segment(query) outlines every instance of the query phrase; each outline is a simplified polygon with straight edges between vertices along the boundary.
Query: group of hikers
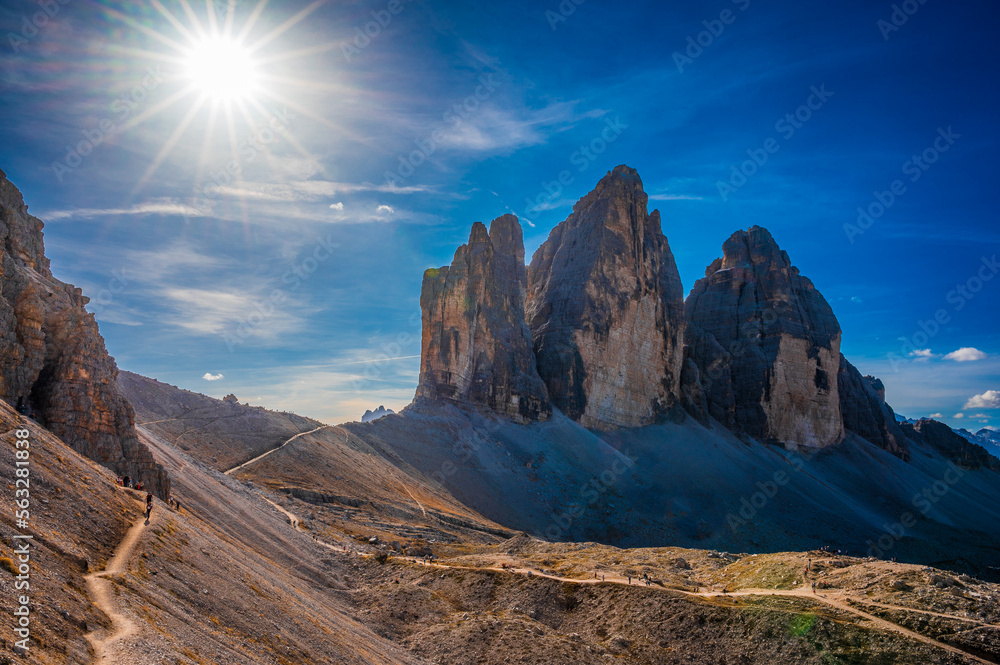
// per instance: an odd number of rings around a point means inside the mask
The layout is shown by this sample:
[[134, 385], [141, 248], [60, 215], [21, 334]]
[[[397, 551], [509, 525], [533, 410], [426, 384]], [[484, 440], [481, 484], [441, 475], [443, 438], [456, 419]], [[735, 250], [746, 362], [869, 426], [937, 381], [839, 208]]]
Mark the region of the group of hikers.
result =
[[117, 485], [131, 489], [135, 489], [139, 491], [143, 491], [143, 484], [141, 481], [135, 482], [131, 477], [126, 475], [127, 476], [119, 476], [117, 480]]
[[[117, 481], [118, 486], [140, 491], [144, 491], [144, 485], [141, 481], [135, 482], [129, 475], [118, 476]], [[153, 505], [153, 494], [147, 491], [145, 499], [146, 503], [145, 519], [148, 525]], [[181, 505], [178, 499], [170, 498], [168, 502], [171, 508], [179, 512], [181, 511]]]

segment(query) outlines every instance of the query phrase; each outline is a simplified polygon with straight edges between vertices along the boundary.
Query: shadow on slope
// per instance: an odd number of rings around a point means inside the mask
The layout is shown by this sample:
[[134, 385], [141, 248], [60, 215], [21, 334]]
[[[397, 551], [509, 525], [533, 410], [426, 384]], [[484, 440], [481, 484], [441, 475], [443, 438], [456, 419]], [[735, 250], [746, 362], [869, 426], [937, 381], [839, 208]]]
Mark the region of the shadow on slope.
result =
[[520, 426], [479, 411], [420, 400], [399, 414], [368, 423], [340, 425], [386, 455], [397, 455], [449, 490], [458, 500], [499, 523], [551, 540], [595, 541], [625, 547], [668, 545], [752, 552], [803, 550], [826, 546], [854, 553], [936, 565], [996, 580], [1000, 542], [1000, 474], [990, 470], [957, 468], [934, 449], [911, 441], [913, 460], [906, 463], [855, 436], [820, 452], [800, 454], [757, 443], [745, 443], [720, 426], [707, 429], [693, 420], [596, 435], [557, 413], [547, 422]]

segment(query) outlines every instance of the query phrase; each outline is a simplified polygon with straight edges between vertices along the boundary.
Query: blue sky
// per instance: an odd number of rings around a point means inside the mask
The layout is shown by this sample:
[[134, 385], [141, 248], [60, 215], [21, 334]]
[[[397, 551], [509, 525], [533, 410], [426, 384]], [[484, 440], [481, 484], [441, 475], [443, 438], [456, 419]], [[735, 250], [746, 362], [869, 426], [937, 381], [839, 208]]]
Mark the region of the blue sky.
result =
[[[991, 1], [902, 3], [845, 1], [810, 3], [751, 0], [673, 3], [523, 2], [273, 2], [262, 7], [250, 0], [163, 2], [163, 11], [145, 3], [11, 0], [0, 9], [0, 126], [4, 148], [0, 165], [46, 224], [45, 243], [56, 275], [83, 288], [119, 367], [218, 397], [232, 391], [243, 400], [340, 423], [382, 403], [397, 410], [411, 400], [419, 369], [419, 293], [422, 270], [448, 263], [472, 224], [512, 211], [523, 219], [528, 256], [606, 172], [622, 162], [638, 169], [674, 252], [686, 292], [736, 229], [764, 225], [832, 304], [844, 330], [843, 351], [864, 372], [880, 376], [897, 411], [913, 417], [935, 414], [956, 427], [1000, 426], [1000, 348], [996, 335], [1000, 283], [991, 259], [1000, 252], [995, 199], [1000, 9]], [[202, 28], [224, 32], [232, 5], [231, 34], [254, 52], [256, 89], [233, 103], [217, 99], [232, 77], [195, 89], [184, 55]], [[859, 206], [874, 215], [858, 226]]]

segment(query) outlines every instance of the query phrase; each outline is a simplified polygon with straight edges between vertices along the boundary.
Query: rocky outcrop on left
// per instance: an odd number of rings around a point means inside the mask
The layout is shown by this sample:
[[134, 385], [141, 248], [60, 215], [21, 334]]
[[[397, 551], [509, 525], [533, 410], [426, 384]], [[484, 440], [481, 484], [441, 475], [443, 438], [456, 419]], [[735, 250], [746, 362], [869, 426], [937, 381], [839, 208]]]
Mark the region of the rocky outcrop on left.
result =
[[823, 447], [838, 443], [845, 437], [836, 376], [840, 366], [840, 326], [829, 305], [810, 280], [801, 275], [765, 228], [755, 227], [734, 233], [723, 245], [723, 256], [708, 266], [705, 277], [695, 283], [684, 305], [690, 328], [686, 338], [687, 350], [698, 369], [697, 387], [706, 397], [710, 413], [728, 427], [761, 440], [792, 446]]
[[852, 432], [904, 460], [908, 460], [910, 456], [906, 443], [906, 436], [896, 421], [895, 414], [892, 409], [885, 401], [885, 390], [882, 381], [872, 376], [864, 376], [841, 354], [838, 376], [838, 388], [841, 410], [845, 429]]
[[536, 370], [530, 332], [524, 318], [526, 276], [522, 230], [516, 216], [507, 214], [492, 221], [489, 229], [479, 221], [473, 225], [468, 243], [458, 247], [451, 265], [425, 271], [421, 292], [422, 330], [421, 366], [417, 397], [481, 405], [524, 422], [547, 419], [552, 412], [545, 386]]
[[117, 365], [108, 354], [94, 317], [84, 309], [88, 300], [79, 289], [53, 278], [44, 250], [41, 221], [28, 213], [20, 192], [0, 170], [0, 398], [32, 416], [72, 448], [117, 473], [137, 479], [163, 499], [169, 496], [169, 477], [134, 432], [134, 410], [116, 388]]

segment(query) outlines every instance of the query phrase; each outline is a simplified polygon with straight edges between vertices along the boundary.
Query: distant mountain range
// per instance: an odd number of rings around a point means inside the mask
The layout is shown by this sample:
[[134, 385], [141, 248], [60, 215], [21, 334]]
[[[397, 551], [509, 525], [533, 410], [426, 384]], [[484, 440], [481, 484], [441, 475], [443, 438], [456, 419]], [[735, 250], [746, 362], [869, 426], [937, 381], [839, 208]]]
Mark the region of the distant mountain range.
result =
[[394, 411], [390, 409], [386, 409], [383, 405], [379, 405], [375, 410], [366, 410], [361, 419], [362, 422], [370, 422], [394, 413]]
[[[983, 447], [995, 457], [1000, 458], [1000, 432], [985, 428], [981, 429], [974, 433], [964, 428], [951, 428], [953, 432], [970, 442]], [[919, 421], [897, 414], [896, 418], [898, 422], [914, 424]]]

